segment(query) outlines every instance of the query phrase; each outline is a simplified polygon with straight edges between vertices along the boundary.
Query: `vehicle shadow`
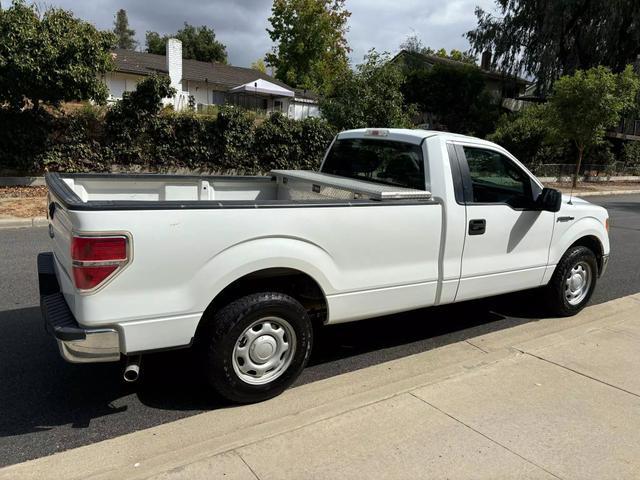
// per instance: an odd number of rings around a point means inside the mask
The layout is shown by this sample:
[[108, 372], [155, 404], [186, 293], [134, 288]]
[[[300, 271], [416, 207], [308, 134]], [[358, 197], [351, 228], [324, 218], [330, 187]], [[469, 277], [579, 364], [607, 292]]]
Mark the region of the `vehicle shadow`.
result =
[[[96, 441], [174, 420], [206, 410], [229, 407], [228, 403], [217, 398], [203, 381], [197, 356], [191, 350], [180, 350], [144, 356], [141, 382], [126, 385], [122, 380], [122, 365], [117, 363], [78, 365], [67, 364], [59, 356], [54, 340], [44, 332], [39, 307], [0, 311], [0, 386], [0, 451], [6, 450], [0, 464], [11, 463]], [[434, 308], [319, 329], [310, 364], [296, 384], [300, 385], [385, 361], [405, 356], [535, 320], [543, 315], [535, 309], [536, 298], [527, 293], [517, 294]], [[25, 451], [11, 437], [34, 433], [39, 447]]]
[[[539, 300], [540, 292], [529, 291], [440, 307], [434, 307], [357, 322], [315, 328], [313, 353], [308, 366], [293, 386], [297, 386], [446, 345], [495, 331], [534, 321], [546, 316]], [[216, 397], [204, 384], [197, 356], [192, 351], [176, 351], [145, 357], [144, 373], [146, 378], [135, 387], [138, 397], [146, 406], [160, 409], [205, 410], [229, 405]]]
[[55, 342], [45, 333], [39, 307], [34, 307], [0, 312], [0, 325], [3, 331], [0, 340], [0, 437], [47, 430], [58, 424], [70, 424], [75, 428], [83, 428], [93, 419], [121, 412], [123, 408], [112, 405], [112, 401], [122, 396], [118, 375], [119, 371], [117, 365], [105, 364], [68, 366], [60, 357]]

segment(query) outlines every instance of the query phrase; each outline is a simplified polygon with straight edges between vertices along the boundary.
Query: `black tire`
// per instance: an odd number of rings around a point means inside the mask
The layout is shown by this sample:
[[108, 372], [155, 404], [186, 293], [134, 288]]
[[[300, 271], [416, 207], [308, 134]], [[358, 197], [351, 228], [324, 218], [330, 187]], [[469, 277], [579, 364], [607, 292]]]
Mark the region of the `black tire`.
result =
[[[571, 316], [577, 314], [584, 308], [591, 298], [597, 282], [598, 272], [597, 260], [595, 255], [589, 248], [582, 246], [576, 246], [570, 248], [560, 260], [550, 281], [546, 288], [547, 304], [547, 308], [550, 314], [563, 317]], [[572, 269], [580, 264], [587, 264], [590, 269], [590, 282], [587, 293], [578, 303], [574, 304], [570, 303], [566, 296], [567, 280]]]
[[[247, 295], [230, 303], [213, 314], [202, 331], [199, 340], [205, 364], [205, 374], [210, 385], [223, 397], [237, 403], [253, 403], [263, 401], [278, 395], [292, 384], [300, 374], [306, 365], [312, 349], [313, 335], [312, 324], [304, 307], [292, 297], [281, 293], [266, 292]], [[267, 317], [276, 317], [293, 330], [295, 340], [290, 343], [295, 345], [287, 367], [277, 377], [265, 384], [251, 384], [243, 380], [236, 368], [242, 368], [236, 359], [234, 367], [234, 349], [245, 336], [246, 330], [257, 321]], [[268, 322], [264, 328], [270, 327]], [[245, 377], [251, 376], [245, 373]]]

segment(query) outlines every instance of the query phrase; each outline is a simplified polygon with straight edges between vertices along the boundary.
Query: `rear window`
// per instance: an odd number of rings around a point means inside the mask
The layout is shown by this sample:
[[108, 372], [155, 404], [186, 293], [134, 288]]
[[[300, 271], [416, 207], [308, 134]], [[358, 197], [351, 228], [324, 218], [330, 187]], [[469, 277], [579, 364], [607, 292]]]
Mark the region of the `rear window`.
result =
[[388, 140], [356, 138], [358, 139], [340, 139], [335, 141], [328, 155], [322, 168], [322, 172], [349, 178], [423, 190], [425, 189], [424, 165], [421, 146], [408, 143]]

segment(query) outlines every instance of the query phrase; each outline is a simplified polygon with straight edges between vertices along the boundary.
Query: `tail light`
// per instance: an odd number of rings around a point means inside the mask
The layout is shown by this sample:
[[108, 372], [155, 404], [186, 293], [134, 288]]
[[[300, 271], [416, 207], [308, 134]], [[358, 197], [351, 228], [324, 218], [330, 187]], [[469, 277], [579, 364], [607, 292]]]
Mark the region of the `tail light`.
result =
[[71, 245], [71, 253], [73, 276], [74, 282], [77, 289], [83, 291], [93, 290], [114, 275], [128, 263], [130, 258], [129, 239], [124, 235], [104, 236], [89, 236], [73, 235]]

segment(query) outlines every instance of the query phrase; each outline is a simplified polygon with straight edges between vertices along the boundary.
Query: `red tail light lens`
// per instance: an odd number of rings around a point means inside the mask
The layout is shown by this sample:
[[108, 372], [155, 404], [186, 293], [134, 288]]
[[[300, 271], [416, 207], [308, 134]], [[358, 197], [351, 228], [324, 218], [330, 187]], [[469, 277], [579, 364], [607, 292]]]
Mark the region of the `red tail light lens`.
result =
[[127, 243], [125, 237], [73, 237], [71, 252], [73, 260], [84, 261], [109, 261], [126, 260], [127, 254]]
[[96, 288], [119, 269], [126, 265], [129, 259], [128, 237], [122, 236], [73, 236], [71, 244], [71, 255], [73, 267], [73, 277], [76, 288], [80, 290], [91, 290]]
[[73, 266], [73, 274], [76, 287], [80, 290], [90, 290], [96, 287], [110, 276], [118, 267], [111, 265], [109, 266], [101, 266], [95, 267], [85, 266], [81, 267], [77, 266]]

